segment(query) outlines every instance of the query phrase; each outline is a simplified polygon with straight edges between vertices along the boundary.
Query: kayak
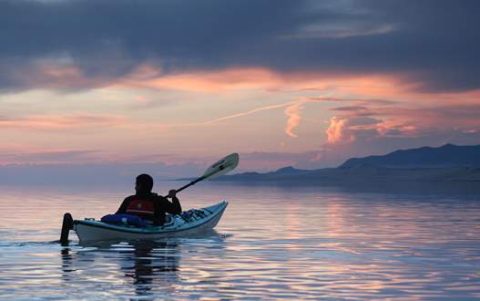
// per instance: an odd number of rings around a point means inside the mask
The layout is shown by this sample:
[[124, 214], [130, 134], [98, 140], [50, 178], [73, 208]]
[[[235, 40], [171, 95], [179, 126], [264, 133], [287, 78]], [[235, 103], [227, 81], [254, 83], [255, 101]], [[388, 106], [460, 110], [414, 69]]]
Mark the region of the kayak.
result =
[[161, 226], [157, 226], [137, 227], [129, 225], [107, 223], [93, 219], [87, 218], [83, 220], [73, 220], [73, 229], [79, 238], [80, 242], [91, 241], [116, 240], [121, 239], [129, 240], [150, 239], [150, 240], [172, 236], [186, 236], [203, 232], [203, 231], [212, 229], [216, 226], [228, 204], [225, 200], [214, 205], [199, 209], [192, 209], [183, 212], [179, 215], [167, 215], [166, 223]]
[[[168, 236], [189, 235], [197, 233], [214, 228], [219, 221], [224, 211], [228, 204], [225, 200], [219, 203], [202, 209], [193, 209], [183, 212], [179, 215], [166, 215], [168, 219], [164, 225], [158, 226], [146, 225], [145, 221], [139, 221], [137, 216], [127, 216], [120, 214], [110, 214], [104, 217], [99, 221], [89, 218], [82, 220], [74, 220], [72, 216], [69, 212], [64, 213], [59, 243], [63, 246], [69, 246], [69, 236], [70, 230], [74, 230], [81, 242], [88, 241], [114, 240], [123, 239], [131, 240], [142, 239], [155, 239]], [[175, 190], [177, 193], [201, 181], [223, 175], [234, 169], [239, 164], [239, 157], [238, 153], [233, 153], [216, 162], [205, 171], [203, 175], [178, 189]]]

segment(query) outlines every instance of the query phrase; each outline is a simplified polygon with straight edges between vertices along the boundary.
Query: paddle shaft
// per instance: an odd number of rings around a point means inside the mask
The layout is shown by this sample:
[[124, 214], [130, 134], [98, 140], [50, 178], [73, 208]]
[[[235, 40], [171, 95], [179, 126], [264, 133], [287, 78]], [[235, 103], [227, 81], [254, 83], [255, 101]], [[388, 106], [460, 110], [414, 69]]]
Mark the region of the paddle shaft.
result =
[[180, 188], [176, 190], [176, 194], [177, 193], [197, 183], [207, 178], [206, 176], [201, 176], [203, 177], [200, 177], [186, 185], [185, 185]]
[[208, 174], [204, 175], [189, 183], [176, 190], [176, 194], [177, 193], [199, 182], [215, 174], [224, 169], [224, 167], [222, 166], [220, 166], [219, 170], [214, 171]]

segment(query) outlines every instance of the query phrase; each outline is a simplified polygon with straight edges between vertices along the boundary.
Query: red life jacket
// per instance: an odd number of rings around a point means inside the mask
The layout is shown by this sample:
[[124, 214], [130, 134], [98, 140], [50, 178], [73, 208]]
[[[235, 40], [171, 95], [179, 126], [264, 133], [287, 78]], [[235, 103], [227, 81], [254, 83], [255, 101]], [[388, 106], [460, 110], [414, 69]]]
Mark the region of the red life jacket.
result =
[[143, 199], [133, 199], [129, 204], [126, 210], [126, 213], [131, 214], [133, 214], [143, 216], [154, 216], [155, 210], [155, 208], [153, 200]]

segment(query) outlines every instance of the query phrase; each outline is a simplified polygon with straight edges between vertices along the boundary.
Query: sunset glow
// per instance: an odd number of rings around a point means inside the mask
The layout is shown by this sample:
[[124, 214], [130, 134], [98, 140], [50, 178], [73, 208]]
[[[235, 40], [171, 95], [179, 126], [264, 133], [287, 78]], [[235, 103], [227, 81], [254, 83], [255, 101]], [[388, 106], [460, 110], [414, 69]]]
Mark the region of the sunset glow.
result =
[[[95, 13], [95, 4], [90, 1], [19, 1], [16, 5], [35, 21], [41, 10], [52, 23], [19, 31], [18, 26], [0, 23], [1, 28], [9, 28], [8, 40], [11, 50], [0, 52], [0, 127], [3, 143], [0, 147], [0, 164], [52, 164], [56, 160], [28, 154], [51, 154], [63, 149], [73, 154], [88, 152], [88, 157], [72, 156], [70, 161], [63, 156], [60, 163], [103, 162], [107, 158], [112, 162], [162, 162], [166, 164], [201, 163], [230, 152], [239, 152], [244, 159], [239, 170], [270, 170], [289, 165], [304, 168], [335, 166], [352, 156], [385, 153], [396, 149], [427, 145], [438, 146], [446, 143], [477, 144], [480, 140], [480, 86], [468, 72], [475, 72], [477, 40], [467, 34], [461, 42], [456, 40], [457, 23], [452, 19], [450, 32], [445, 31], [436, 41], [455, 48], [456, 52], [439, 51], [433, 58], [428, 51], [432, 31], [439, 32], [437, 20], [425, 20], [407, 11], [399, 12], [405, 19], [391, 18], [392, 6], [357, 7], [348, 1], [315, 6], [308, 1], [277, 4], [283, 19], [273, 18], [268, 22], [258, 16], [246, 14], [249, 24], [269, 24], [253, 33], [239, 16], [220, 26], [235, 33], [228, 35], [211, 27], [207, 20], [226, 21], [216, 10], [193, 13], [188, 5], [177, 4], [169, 8], [160, 2], [133, 8], [141, 15], [152, 11], [151, 22], [169, 19], [169, 13], [192, 17], [181, 26], [151, 29], [142, 20], [114, 26]], [[100, 28], [95, 32], [64, 20], [83, 18], [82, 11], [89, 12]], [[33, 36], [65, 36], [44, 47], [27, 44]], [[106, 6], [120, 19], [126, 14], [127, 1], [112, 2]], [[16, 20], [13, 2], [0, 3], [0, 20], [7, 14]], [[415, 55], [416, 63], [411, 63], [409, 38], [425, 41]], [[54, 14], [63, 6], [72, 8], [62, 20]], [[342, 19], [343, 14], [355, 16], [355, 22], [349, 23]], [[77, 31], [77, 38], [67, 36], [68, 29]], [[266, 9], [255, 4], [249, 11]], [[323, 14], [330, 14], [331, 21], [321, 19]], [[136, 34], [129, 35], [124, 26]], [[408, 28], [417, 30], [414, 35]]]

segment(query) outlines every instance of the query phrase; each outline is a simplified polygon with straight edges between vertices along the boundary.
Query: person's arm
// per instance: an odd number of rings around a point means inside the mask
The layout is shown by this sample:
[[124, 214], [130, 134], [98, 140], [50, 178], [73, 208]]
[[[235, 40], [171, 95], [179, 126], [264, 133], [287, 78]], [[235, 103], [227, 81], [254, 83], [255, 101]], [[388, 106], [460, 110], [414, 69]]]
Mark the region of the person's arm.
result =
[[119, 214], [126, 213], [126, 210], [128, 206], [130, 199], [128, 196], [127, 198], [125, 198], [121, 205], [115, 214]]
[[182, 210], [181, 205], [179, 200], [176, 196], [176, 191], [174, 190], [170, 190], [168, 196], [167, 194], [167, 198], [171, 198], [173, 202], [169, 202], [167, 199], [165, 203], [166, 207], [166, 212], [167, 212], [171, 214], [181, 214], [182, 212]]

